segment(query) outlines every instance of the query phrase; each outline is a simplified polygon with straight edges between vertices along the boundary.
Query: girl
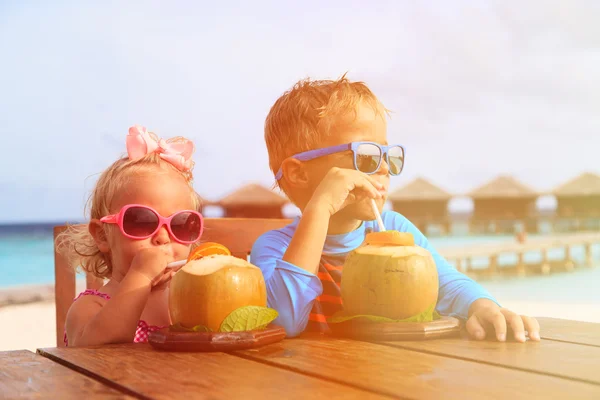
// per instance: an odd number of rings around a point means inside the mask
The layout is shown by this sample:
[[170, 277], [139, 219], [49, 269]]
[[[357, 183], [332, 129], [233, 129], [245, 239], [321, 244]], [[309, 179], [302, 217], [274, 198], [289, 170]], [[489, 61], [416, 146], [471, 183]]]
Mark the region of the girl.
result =
[[90, 198], [90, 221], [84, 230], [71, 227], [57, 239], [59, 247], [73, 265], [80, 265], [86, 272], [108, 280], [100, 290], [86, 290], [77, 297], [67, 313], [65, 343], [72, 346], [82, 346], [147, 341], [148, 333], [170, 324], [168, 309], [168, 284], [175, 271], [166, 268], [169, 262], [188, 258], [191, 245], [200, 239], [204, 220], [199, 212], [200, 201], [192, 186], [192, 176], [194, 144], [185, 138], [159, 139], [142, 126], [131, 127], [126, 141], [128, 156], [118, 160], [102, 173]]

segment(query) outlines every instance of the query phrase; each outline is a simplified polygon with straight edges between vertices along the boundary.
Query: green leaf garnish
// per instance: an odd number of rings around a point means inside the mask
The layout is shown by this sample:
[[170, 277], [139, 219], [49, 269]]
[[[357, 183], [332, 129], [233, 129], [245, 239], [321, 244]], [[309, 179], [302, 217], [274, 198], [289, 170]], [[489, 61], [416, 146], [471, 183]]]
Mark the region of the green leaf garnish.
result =
[[227, 332], [248, 331], [258, 329], [264, 329], [270, 323], [277, 318], [278, 314], [276, 310], [270, 308], [258, 306], [246, 306], [237, 309], [230, 313], [221, 324], [219, 331], [222, 332]]
[[328, 319], [328, 323], [340, 323], [355, 319], [360, 319], [364, 322], [384, 323], [407, 322], [429, 322], [441, 318], [440, 314], [435, 309], [435, 304], [432, 304], [429, 308], [420, 314], [403, 319], [397, 320], [381, 316], [365, 315], [360, 315], [348, 316], [343, 314], [343, 311], [333, 315]]
[[192, 328], [188, 328], [183, 326], [179, 323], [176, 324], [170, 326], [170, 331], [186, 332], [211, 332], [211, 329], [202, 325], [197, 325]]

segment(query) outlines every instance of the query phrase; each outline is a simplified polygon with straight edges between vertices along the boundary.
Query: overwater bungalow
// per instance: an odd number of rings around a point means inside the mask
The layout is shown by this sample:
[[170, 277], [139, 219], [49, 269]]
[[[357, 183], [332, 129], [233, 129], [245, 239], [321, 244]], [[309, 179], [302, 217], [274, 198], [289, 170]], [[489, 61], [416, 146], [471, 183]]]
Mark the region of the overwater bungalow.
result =
[[290, 201], [288, 199], [261, 185], [252, 183], [241, 187], [232, 193], [219, 200], [217, 204], [222, 207], [224, 213], [223, 217], [236, 218], [282, 218], [282, 207]]
[[393, 210], [400, 213], [406, 217], [424, 233], [427, 233], [430, 228], [434, 225], [441, 230], [443, 234], [450, 232], [450, 222], [448, 216], [448, 203], [452, 195], [443, 189], [435, 185], [423, 178], [419, 177], [414, 180], [403, 187], [391, 193], [389, 197]]
[[564, 183], [553, 190], [553, 193], [556, 198], [557, 206], [554, 221], [554, 231], [600, 230], [600, 176], [596, 174], [587, 172], [580, 175]]
[[472, 198], [474, 208], [470, 223], [471, 233], [480, 234], [495, 233], [514, 234], [520, 227], [527, 232], [537, 232], [537, 217], [536, 202], [538, 195], [536, 191], [511, 176], [500, 176], [472, 191], [467, 195]]

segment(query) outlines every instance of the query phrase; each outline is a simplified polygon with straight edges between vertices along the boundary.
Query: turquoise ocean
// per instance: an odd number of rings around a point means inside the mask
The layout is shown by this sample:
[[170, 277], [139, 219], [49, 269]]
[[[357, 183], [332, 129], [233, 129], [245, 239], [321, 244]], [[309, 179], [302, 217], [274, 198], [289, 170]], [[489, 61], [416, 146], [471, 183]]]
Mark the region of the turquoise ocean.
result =
[[[54, 259], [52, 229], [54, 224], [37, 224], [35, 225], [0, 225], [0, 288], [39, 284], [50, 284], [54, 282]], [[572, 272], [555, 273], [548, 276], [535, 276], [523, 278], [498, 278], [481, 282], [496, 298], [514, 301], [546, 301], [550, 302], [598, 304], [600, 313], [600, 244], [593, 247], [593, 256], [596, 261], [596, 268], [579, 268]], [[493, 242], [514, 241], [514, 236], [480, 236], [457, 235], [453, 236], [433, 236], [428, 238], [437, 249], [455, 246], [474, 245]], [[551, 259], [560, 260], [564, 255], [563, 250], [557, 249], [548, 253]], [[583, 249], [575, 247], [572, 251], [574, 259], [582, 261], [584, 256]], [[526, 255], [526, 262], [534, 262], [539, 258], [539, 254], [532, 253]], [[500, 265], [514, 262], [510, 255], [500, 259]], [[485, 265], [485, 260], [474, 260], [474, 267]]]

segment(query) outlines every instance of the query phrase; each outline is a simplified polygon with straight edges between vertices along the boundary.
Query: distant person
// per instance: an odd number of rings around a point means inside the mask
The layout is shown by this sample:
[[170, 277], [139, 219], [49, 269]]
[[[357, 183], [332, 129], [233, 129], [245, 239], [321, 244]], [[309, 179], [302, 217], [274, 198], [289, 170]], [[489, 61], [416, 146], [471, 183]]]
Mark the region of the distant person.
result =
[[526, 232], [522, 231], [518, 231], [516, 235], [516, 239], [518, 243], [523, 244], [526, 242], [527, 236]]
[[77, 297], [69, 310], [66, 320], [65, 345], [88, 346], [112, 343], [145, 342], [150, 332], [169, 325], [167, 288], [174, 271], [166, 268], [168, 263], [187, 258], [192, 244], [200, 239], [202, 228], [199, 199], [192, 186], [192, 176], [194, 144], [186, 138], [160, 139], [140, 126], [133, 126], [129, 131], [126, 142], [128, 156], [117, 160], [102, 173], [89, 200], [90, 220], [84, 231], [71, 227], [57, 239], [59, 249], [67, 255], [73, 266], [81, 265], [86, 272], [98, 278], [107, 278], [108, 282], [98, 290], [86, 290]]
[[[389, 189], [390, 175], [398, 176], [404, 168], [404, 150], [401, 145], [387, 142], [386, 109], [363, 82], [351, 82], [343, 76], [340, 80], [302, 80], [279, 98], [272, 107], [265, 121], [265, 137], [271, 168], [279, 185], [302, 212], [302, 216], [284, 228], [267, 232], [258, 239], [252, 250], [251, 259], [263, 272], [267, 286], [268, 304], [280, 313], [275, 323], [285, 327], [288, 336], [295, 336], [305, 331], [328, 332], [327, 318], [343, 309], [339, 285], [346, 256], [363, 243], [367, 229], [376, 229], [375, 215], [370, 205], [371, 199], [375, 200], [381, 213]], [[436, 251], [426, 238], [407, 218], [393, 211], [383, 211], [382, 218], [386, 229], [412, 233], [416, 244], [430, 251], [434, 258], [439, 276], [439, 296], [436, 308], [440, 314], [455, 316], [466, 321], [466, 328], [471, 337], [482, 340], [489, 332], [502, 342], [506, 339], [508, 324], [512, 329], [517, 340], [526, 341], [525, 329], [533, 340], [539, 340], [539, 324], [534, 318], [524, 317], [504, 308], [480, 285], [455, 269]]]
[[516, 224], [515, 227], [515, 237], [517, 242], [521, 244], [525, 243], [527, 236], [527, 234], [523, 224]]

